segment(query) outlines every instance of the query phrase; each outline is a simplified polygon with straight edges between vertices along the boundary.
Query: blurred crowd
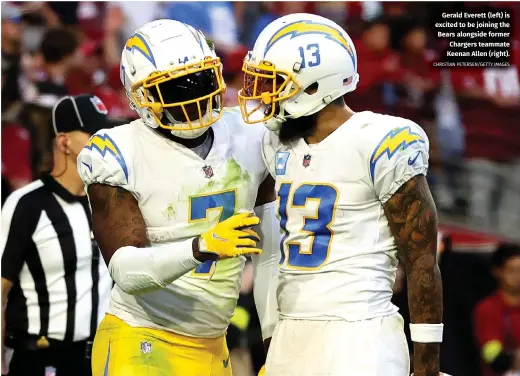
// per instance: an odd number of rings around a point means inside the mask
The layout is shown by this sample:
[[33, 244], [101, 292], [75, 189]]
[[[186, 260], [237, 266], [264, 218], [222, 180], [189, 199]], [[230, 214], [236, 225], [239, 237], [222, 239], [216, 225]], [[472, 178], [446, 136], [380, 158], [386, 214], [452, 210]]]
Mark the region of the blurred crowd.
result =
[[[424, 128], [430, 139], [430, 168], [428, 177], [442, 218], [513, 239], [519, 239], [520, 204], [520, 4], [506, 2], [477, 3], [349, 2], [137, 2], [46, 2], [2, 3], [2, 102], [2, 203], [9, 192], [26, 184], [51, 167], [49, 119], [54, 105], [61, 96], [88, 93], [96, 94], [106, 105], [112, 118], [123, 123], [137, 116], [130, 108], [119, 77], [120, 53], [126, 41], [141, 24], [160, 18], [170, 18], [191, 24], [213, 40], [224, 65], [224, 75], [227, 86], [226, 106], [237, 105], [237, 92], [242, 86], [242, 60], [261, 30], [277, 17], [291, 13], [308, 12], [328, 17], [344, 27], [353, 39], [358, 54], [360, 81], [357, 89], [346, 96], [346, 103], [355, 111], [370, 110], [413, 119]], [[511, 66], [506, 68], [475, 68], [439, 69], [432, 66], [447, 42], [436, 38], [432, 20], [442, 11], [458, 11], [483, 5], [509, 8], [517, 26], [511, 39]]]
[[[48, 118], [53, 105], [61, 96], [88, 92], [97, 95], [108, 107], [110, 116], [123, 122], [137, 116], [129, 107], [119, 76], [120, 52], [126, 40], [140, 25], [158, 18], [170, 18], [189, 23], [202, 31], [213, 41], [223, 61], [227, 89], [226, 100], [228, 106], [236, 105], [236, 94], [242, 84], [241, 61], [263, 27], [281, 15], [300, 12], [316, 13], [332, 19], [344, 27], [354, 40], [359, 60], [360, 83], [356, 91], [347, 96], [347, 104], [355, 110], [371, 110], [410, 118], [425, 128], [431, 141], [430, 180], [439, 209], [451, 218], [511, 237], [518, 237], [517, 224], [520, 219], [520, 130], [516, 122], [520, 113], [519, 34], [512, 38], [512, 65], [508, 68], [437, 69], [431, 66], [445, 42], [434, 38], [433, 20], [440, 11], [459, 11], [472, 6], [463, 3], [351, 2], [95, 2], [47, 2], [2, 3], [2, 147], [2, 184], [9, 190], [24, 185], [50, 167]], [[513, 12], [519, 4], [494, 2], [492, 6], [506, 6]]]

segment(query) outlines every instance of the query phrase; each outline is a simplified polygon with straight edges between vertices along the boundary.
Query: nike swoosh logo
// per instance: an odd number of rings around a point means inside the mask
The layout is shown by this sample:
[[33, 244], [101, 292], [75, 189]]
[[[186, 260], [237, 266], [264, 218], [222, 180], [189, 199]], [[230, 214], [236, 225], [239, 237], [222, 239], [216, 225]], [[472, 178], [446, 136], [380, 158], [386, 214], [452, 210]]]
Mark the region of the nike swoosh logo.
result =
[[89, 170], [92, 174], [92, 166], [84, 162], [81, 163], [86, 166]]
[[227, 360], [223, 360], [223, 364], [224, 368], [227, 368], [229, 364], [229, 358], [225, 359]]
[[412, 159], [412, 158], [411, 156], [408, 160], [408, 165], [410, 165], [410, 166], [414, 164], [419, 156], [421, 152], [419, 152], [421, 151], [417, 152], [416, 156]]
[[212, 236], [213, 238], [221, 241], [226, 241], [228, 240], [217, 236], [213, 233]]

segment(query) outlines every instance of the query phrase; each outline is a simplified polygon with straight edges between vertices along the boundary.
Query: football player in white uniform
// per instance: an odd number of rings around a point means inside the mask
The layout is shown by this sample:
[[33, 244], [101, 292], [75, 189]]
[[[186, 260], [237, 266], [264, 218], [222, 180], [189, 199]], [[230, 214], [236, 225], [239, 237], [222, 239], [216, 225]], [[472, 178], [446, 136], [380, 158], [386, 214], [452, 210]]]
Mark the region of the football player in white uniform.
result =
[[265, 339], [269, 338], [278, 319], [275, 292], [278, 274], [279, 227], [274, 210], [274, 182], [266, 170], [261, 153], [261, 140], [266, 128], [245, 126], [239, 111], [223, 111], [222, 101], [225, 85], [222, 78], [222, 64], [202, 34], [189, 25], [171, 20], [158, 20], [143, 26], [128, 40], [122, 53], [121, 78], [132, 106], [141, 118], [125, 125], [96, 133], [78, 157], [79, 172], [86, 186], [92, 209], [93, 230], [115, 284], [111, 295], [109, 311], [98, 328], [93, 349], [93, 376], [112, 375], [139, 376], [228, 376], [232, 374], [225, 333], [235, 308], [246, 254], [252, 254], [256, 274], [255, 297]]
[[369, 112], [353, 112], [344, 102], [343, 95], [354, 90], [358, 82], [356, 51], [350, 37], [340, 26], [325, 18], [308, 14], [292, 14], [276, 20], [263, 30], [244, 62], [244, 87], [239, 93], [239, 102], [244, 120], [249, 123], [264, 122], [270, 132], [263, 137], [263, 153], [265, 162], [276, 181], [280, 225], [285, 234], [282, 240], [281, 272], [277, 294], [280, 318], [274, 333], [266, 365], [266, 376], [404, 376], [409, 375], [409, 359], [402, 320], [391, 300], [398, 258], [405, 266], [408, 281], [412, 339], [415, 343], [414, 367], [415, 376], [437, 376], [439, 372], [439, 344], [442, 339], [442, 300], [441, 277], [436, 261], [437, 239], [437, 214], [425, 176], [427, 172], [429, 141], [423, 130], [411, 120]]

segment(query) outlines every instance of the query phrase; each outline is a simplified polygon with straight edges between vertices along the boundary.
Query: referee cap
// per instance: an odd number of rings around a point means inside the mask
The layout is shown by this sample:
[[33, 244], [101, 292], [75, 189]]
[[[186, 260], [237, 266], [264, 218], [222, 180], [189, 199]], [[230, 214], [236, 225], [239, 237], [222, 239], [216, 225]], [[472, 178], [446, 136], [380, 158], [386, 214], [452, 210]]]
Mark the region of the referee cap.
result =
[[65, 132], [80, 131], [92, 135], [102, 129], [112, 128], [113, 124], [108, 117], [108, 110], [102, 101], [96, 96], [88, 94], [84, 94], [76, 96], [64, 96], [53, 106], [51, 120], [55, 136], [58, 133]]

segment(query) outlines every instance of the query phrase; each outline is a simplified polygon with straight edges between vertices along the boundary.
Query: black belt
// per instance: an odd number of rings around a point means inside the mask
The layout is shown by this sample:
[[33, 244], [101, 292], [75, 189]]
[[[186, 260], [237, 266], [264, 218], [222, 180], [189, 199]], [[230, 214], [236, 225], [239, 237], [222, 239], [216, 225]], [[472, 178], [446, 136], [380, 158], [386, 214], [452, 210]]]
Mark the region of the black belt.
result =
[[50, 349], [53, 350], [61, 350], [65, 348], [76, 348], [85, 350], [85, 357], [90, 359], [91, 355], [93, 341], [89, 339], [78, 341], [59, 341], [45, 336], [27, 335], [14, 337], [8, 335], [5, 339], [5, 345], [13, 349], [38, 350]]

